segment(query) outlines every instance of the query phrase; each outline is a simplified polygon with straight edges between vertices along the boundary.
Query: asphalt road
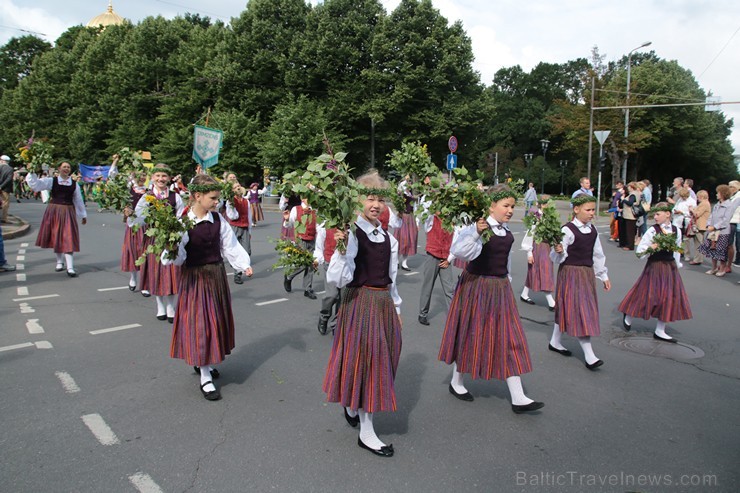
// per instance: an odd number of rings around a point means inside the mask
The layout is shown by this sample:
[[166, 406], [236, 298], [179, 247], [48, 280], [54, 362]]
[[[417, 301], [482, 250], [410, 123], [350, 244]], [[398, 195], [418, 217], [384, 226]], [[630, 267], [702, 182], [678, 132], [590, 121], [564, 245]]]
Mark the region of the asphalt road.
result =
[[[81, 226], [83, 251], [76, 257], [77, 279], [55, 272], [53, 253], [33, 246], [43, 206], [32, 201], [13, 205], [13, 212], [33, 224], [30, 235], [4, 242], [8, 261], [24, 265], [15, 273], [0, 273], [0, 368], [2, 372], [0, 492], [49, 492], [430, 491], [719, 491], [740, 492], [740, 375], [737, 273], [721, 279], [704, 275], [704, 268], [683, 269], [695, 319], [668, 325], [668, 333], [705, 353], [700, 359], [684, 360], [635, 353], [615, 344], [627, 336], [628, 344], [649, 343], [654, 322], [635, 321], [632, 332], [624, 333], [616, 307], [644, 266], [633, 255], [605, 242], [613, 290], [600, 293], [602, 336], [594, 341], [595, 352], [606, 364], [594, 373], [586, 369], [577, 341], [563, 337], [574, 356], [568, 359], [546, 350], [553, 321], [541, 294], [533, 294], [538, 306], [519, 304], [535, 370], [522, 378], [528, 395], [547, 404], [539, 414], [514, 415], [504, 382], [465, 380], [476, 401], [469, 403], [456, 400], [446, 391], [451, 369], [436, 359], [445, 318], [442, 294], [436, 287], [428, 328], [417, 323], [420, 273], [398, 276], [404, 326], [402, 355], [396, 382], [399, 411], [377, 414], [374, 427], [383, 441], [394, 444], [396, 455], [390, 459], [378, 458], [357, 447], [357, 432], [347, 425], [337, 404], [327, 404], [321, 386], [332, 338], [316, 331], [319, 302], [303, 297], [297, 277], [291, 295], [282, 290], [282, 274], [269, 269], [275, 258], [269, 238], [279, 235], [278, 215], [270, 212], [252, 236], [254, 277], [241, 286], [231, 284], [236, 325], [236, 349], [220, 368], [222, 401], [208, 402], [200, 395], [198, 377], [182, 361], [169, 358], [170, 324], [156, 320], [154, 300], [126, 290], [128, 276], [118, 270], [123, 227], [120, 217], [90, 208], [89, 224]], [[512, 284], [518, 296], [526, 271], [525, 254], [516, 251]], [[415, 268], [421, 264], [421, 254], [408, 262]], [[511, 226], [520, 240], [522, 224]], [[106, 333], [98, 330], [133, 326]]]

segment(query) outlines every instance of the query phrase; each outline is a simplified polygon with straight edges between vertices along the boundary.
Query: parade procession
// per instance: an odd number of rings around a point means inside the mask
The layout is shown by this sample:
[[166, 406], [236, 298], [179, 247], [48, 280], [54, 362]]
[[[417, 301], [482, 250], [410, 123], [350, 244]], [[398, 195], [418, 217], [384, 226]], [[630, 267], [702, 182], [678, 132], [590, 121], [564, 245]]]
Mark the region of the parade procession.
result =
[[[740, 336], [740, 174], [724, 112], [665, 97], [649, 78], [693, 79], [653, 52], [607, 66], [583, 59], [563, 66], [556, 84], [542, 63], [527, 74], [519, 66], [499, 69], [490, 88], [472, 68], [472, 46], [460, 22], [448, 24], [435, 0], [363, 1], [250, 0], [229, 22], [195, 8], [171, 17], [150, 16], [133, 23], [109, 8], [85, 26], [71, 26], [51, 44], [36, 32], [12, 39], [3, 48], [2, 69], [28, 55], [26, 70], [2, 88], [4, 135], [0, 142], [0, 364], [7, 390], [2, 402], [0, 492], [96, 491], [435, 491], [740, 491]], [[563, 80], [575, 85], [558, 95]]]

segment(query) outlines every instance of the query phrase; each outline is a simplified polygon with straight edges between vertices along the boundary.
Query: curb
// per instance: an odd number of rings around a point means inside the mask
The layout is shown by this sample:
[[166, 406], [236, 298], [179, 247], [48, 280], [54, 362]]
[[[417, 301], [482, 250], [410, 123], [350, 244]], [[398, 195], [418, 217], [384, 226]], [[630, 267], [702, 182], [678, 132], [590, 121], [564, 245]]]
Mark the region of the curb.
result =
[[10, 226], [4, 224], [2, 227], [3, 232], [2, 233], [3, 240], [8, 240], [20, 237], [26, 235], [30, 230], [30, 224], [25, 221], [19, 217], [10, 215], [9, 217], [15, 218], [18, 222], [18, 224], [14, 224]]

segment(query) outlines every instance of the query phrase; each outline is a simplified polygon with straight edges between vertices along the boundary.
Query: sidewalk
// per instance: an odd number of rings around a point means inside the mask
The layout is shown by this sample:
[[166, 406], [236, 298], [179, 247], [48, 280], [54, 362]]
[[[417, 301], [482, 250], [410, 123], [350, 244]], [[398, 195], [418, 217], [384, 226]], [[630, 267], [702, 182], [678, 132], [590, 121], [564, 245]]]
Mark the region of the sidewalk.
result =
[[11, 214], [8, 215], [8, 223], [0, 223], [0, 227], [2, 228], [2, 232], [3, 240], [8, 240], [20, 237], [29, 232], [30, 228], [30, 224], [18, 217]]

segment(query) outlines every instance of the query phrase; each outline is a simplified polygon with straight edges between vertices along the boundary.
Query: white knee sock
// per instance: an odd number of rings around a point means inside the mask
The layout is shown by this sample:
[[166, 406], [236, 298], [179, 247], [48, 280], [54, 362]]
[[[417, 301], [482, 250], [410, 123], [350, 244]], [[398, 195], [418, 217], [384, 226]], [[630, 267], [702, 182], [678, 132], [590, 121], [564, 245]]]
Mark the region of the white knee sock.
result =
[[655, 334], [659, 336], [664, 338], [671, 339], [672, 337], [670, 336], [665, 332], [666, 322], [665, 322], [658, 320], [656, 325]]
[[527, 397], [524, 392], [520, 376], [507, 377], [506, 382], [510, 392], [512, 404], [517, 405], [525, 405], [529, 404], [534, 401]]
[[559, 325], [556, 323], [554, 327], [550, 342], [550, 345], [557, 349], [564, 350], [565, 348], [561, 342], [561, 333]]
[[586, 363], [591, 364], [595, 363], [599, 359], [595, 356], [590, 340], [590, 336], [583, 337], [578, 337], [578, 340], [583, 350], [584, 356]]
[[546, 294], [546, 298], [549, 307], [554, 307], [555, 305], [555, 300], [551, 292]]
[[67, 270], [74, 270], [74, 267], [73, 254], [69, 254], [65, 253], [64, 256]]
[[346, 407], [345, 409], [348, 415], [352, 418], [356, 417], [358, 414], [358, 412], [351, 409], [350, 407]]
[[456, 363], [453, 363], [453, 369], [452, 374], [451, 385], [455, 391], [459, 394], [464, 394], [468, 392], [463, 383], [463, 374], [457, 371], [457, 367]]
[[56, 253], [56, 261], [58, 266], [63, 266], [64, 260], [64, 254], [60, 253]]
[[166, 312], [165, 303], [163, 299], [165, 297], [155, 296], [155, 298], [157, 305], [157, 316], [167, 315], [166, 314]]
[[522, 291], [521, 296], [522, 297], [526, 299], [530, 298], [529, 297], [529, 288], [525, 286]]
[[170, 295], [165, 297], [166, 308], [166, 312], [167, 316], [171, 318], [175, 316], [175, 311], [177, 295]]
[[373, 423], [373, 414], [365, 412], [363, 409], [358, 410], [360, 421], [360, 438], [364, 444], [373, 449], [379, 450], [385, 445], [377, 436], [374, 430]]
[[406, 268], [408, 268], [407, 261], [407, 257], [408, 256], [405, 255], [401, 256], [401, 265]]
[[[212, 378], [211, 374], [212, 366], [200, 366], [200, 377], [201, 385], [205, 384], [205, 383], [210, 381], [212, 382]], [[211, 384], [207, 385], [202, 389], [207, 392], [216, 390], [215, 386], [211, 383]]]
[[624, 318], [625, 323], [628, 325], [632, 325], [633, 317], [628, 315], [625, 315]]
[[129, 286], [136, 286], [137, 284], [137, 273], [136, 271], [132, 271], [130, 274], [130, 277]]

